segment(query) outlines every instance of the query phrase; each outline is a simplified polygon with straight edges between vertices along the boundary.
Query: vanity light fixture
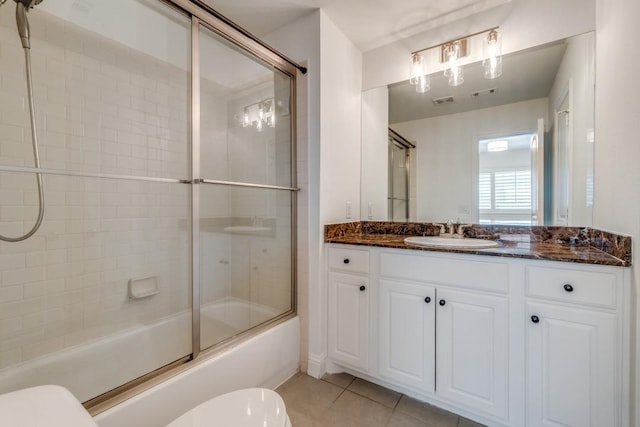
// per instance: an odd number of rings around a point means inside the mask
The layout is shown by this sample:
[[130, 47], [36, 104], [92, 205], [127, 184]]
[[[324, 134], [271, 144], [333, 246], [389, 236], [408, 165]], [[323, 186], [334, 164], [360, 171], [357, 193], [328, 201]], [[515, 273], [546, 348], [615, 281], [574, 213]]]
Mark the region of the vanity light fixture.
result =
[[508, 140], [492, 140], [494, 141], [489, 141], [487, 144], [487, 151], [490, 152], [496, 152], [507, 151], [508, 149]]
[[470, 54], [469, 41], [472, 37], [484, 34], [483, 47], [483, 66], [485, 70], [485, 78], [494, 79], [502, 75], [501, 35], [498, 31], [498, 26], [490, 29], [472, 34], [465, 37], [425, 48], [411, 53], [410, 62], [410, 83], [416, 86], [417, 93], [424, 93], [430, 90], [430, 77], [422, 53], [432, 49], [440, 48], [440, 62], [446, 64], [444, 74], [448, 79], [448, 85], [453, 86], [460, 86], [464, 81], [464, 69], [459, 60]]
[[502, 73], [502, 63], [501, 48], [502, 38], [500, 33], [495, 29], [489, 31], [484, 40], [483, 47], [483, 66], [485, 71], [484, 76], [488, 79], [494, 79], [499, 77]]
[[266, 126], [274, 129], [276, 123], [275, 106], [274, 98], [269, 98], [244, 107], [240, 120], [243, 127], [248, 127], [253, 126], [259, 132], [263, 131]]
[[464, 68], [459, 64], [459, 60], [463, 55], [462, 48], [462, 44], [460, 40], [458, 40], [442, 46], [443, 55], [447, 63], [447, 67], [444, 72], [444, 74], [448, 79], [448, 86], [460, 86], [464, 81]]

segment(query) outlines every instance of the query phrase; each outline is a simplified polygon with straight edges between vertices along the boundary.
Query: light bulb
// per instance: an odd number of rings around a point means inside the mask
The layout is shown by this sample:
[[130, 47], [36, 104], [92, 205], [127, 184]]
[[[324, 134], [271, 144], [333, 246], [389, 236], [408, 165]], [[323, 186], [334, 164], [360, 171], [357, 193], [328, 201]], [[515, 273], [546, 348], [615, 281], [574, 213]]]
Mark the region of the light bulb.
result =
[[484, 53], [483, 51], [484, 60], [483, 58], [484, 76], [488, 79], [494, 79], [500, 76], [502, 73], [501, 38], [500, 34], [495, 30], [491, 30], [485, 39], [483, 47]]
[[415, 85], [419, 83], [420, 78], [424, 75], [424, 65], [423, 58], [418, 52], [412, 55], [410, 62], [410, 83]]
[[461, 85], [464, 81], [464, 71], [462, 67], [463, 66], [455, 66], [449, 70], [448, 78], [448, 85], [451, 86], [457, 86]]
[[245, 107], [243, 111], [243, 113], [242, 126], [246, 128], [247, 127], [250, 125], [250, 116], [248, 107]]
[[430, 76], [428, 75], [423, 75], [421, 76], [420, 76], [416, 85], [416, 92], [420, 93], [424, 93], [430, 90]]

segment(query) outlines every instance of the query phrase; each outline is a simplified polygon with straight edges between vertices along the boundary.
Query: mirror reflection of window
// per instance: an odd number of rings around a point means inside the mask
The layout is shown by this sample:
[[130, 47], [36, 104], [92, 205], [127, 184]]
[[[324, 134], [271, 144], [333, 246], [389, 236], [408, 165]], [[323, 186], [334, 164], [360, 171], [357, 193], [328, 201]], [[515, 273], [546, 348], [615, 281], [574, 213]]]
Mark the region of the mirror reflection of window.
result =
[[532, 161], [532, 141], [537, 138], [537, 134], [520, 134], [488, 139], [480, 139], [478, 143], [479, 174], [478, 179], [478, 201], [479, 223], [484, 224], [506, 224], [529, 225], [535, 224], [535, 217], [533, 213], [536, 203], [535, 199], [536, 195], [534, 179], [536, 175], [535, 166]]

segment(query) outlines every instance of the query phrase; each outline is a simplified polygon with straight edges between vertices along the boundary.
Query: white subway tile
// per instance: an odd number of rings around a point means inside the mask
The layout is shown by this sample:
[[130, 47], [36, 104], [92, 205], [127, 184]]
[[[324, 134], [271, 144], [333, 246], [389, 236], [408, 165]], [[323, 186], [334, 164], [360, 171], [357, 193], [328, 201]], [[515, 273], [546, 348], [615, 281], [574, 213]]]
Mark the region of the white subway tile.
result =
[[2, 272], [2, 287], [39, 281], [43, 280], [45, 275], [43, 267], [39, 266], [38, 267], [26, 268], [22, 269], [6, 270]]
[[23, 297], [23, 285], [9, 286], [3, 285], [0, 289], [0, 303], [4, 303], [9, 302], [21, 300]]

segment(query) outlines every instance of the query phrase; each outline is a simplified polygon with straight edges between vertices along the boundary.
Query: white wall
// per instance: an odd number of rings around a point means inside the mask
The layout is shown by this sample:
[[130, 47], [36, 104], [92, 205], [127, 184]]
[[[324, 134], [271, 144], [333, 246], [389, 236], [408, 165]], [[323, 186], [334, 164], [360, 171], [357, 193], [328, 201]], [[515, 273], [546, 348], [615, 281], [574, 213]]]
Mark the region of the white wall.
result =
[[[640, 14], [640, 2], [624, 0], [597, 0], [596, 59], [596, 117], [594, 226], [632, 235], [633, 241], [633, 251], [636, 255], [640, 250], [640, 169], [637, 164], [640, 157], [640, 145], [638, 141], [638, 125], [640, 121], [640, 111], [636, 95], [640, 93], [640, 59], [637, 48], [637, 42], [640, 38], [640, 27], [636, 19]], [[635, 362], [632, 386], [632, 403], [635, 407], [635, 426], [640, 426], [640, 406], [637, 402], [640, 391], [640, 347], [637, 308], [640, 304], [639, 298], [640, 270], [637, 266], [638, 257], [634, 255], [633, 280], [633, 312], [636, 318], [636, 326], [632, 333], [636, 348], [631, 358]]]
[[[363, 58], [363, 90], [409, 79], [409, 60], [411, 52], [495, 26], [500, 26], [503, 36], [503, 53], [509, 53], [593, 30], [595, 26], [595, 10], [593, 1], [575, 0], [519, 0], [484, 12], [467, 19], [437, 28], [364, 53]], [[481, 51], [476, 45], [466, 63], [480, 60]], [[434, 72], [439, 70], [440, 64], [429, 63]]]
[[478, 165], [478, 139], [495, 137], [518, 133], [537, 132], [537, 118], [547, 118], [548, 98], [539, 99], [461, 113], [394, 124], [390, 126], [406, 138], [416, 143], [416, 167], [414, 168], [417, 198], [416, 221], [436, 221], [459, 220], [463, 222], [477, 222], [478, 215], [476, 197], [476, 192]]
[[571, 165], [570, 170], [571, 182], [569, 206], [569, 224], [587, 226], [592, 224], [592, 211], [594, 160], [593, 156], [594, 112], [595, 58], [595, 33], [588, 33], [577, 37], [570, 38], [561, 64], [559, 68], [552, 88], [549, 95], [549, 119], [551, 124], [554, 120], [554, 112], [570, 86], [570, 112], [572, 133], [571, 148]]
[[[336, 25], [322, 11], [321, 18], [321, 55], [322, 59], [321, 110], [321, 219], [322, 223], [341, 222], [348, 220], [360, 220], [360, 162], [361, 140], [361, 94], [362, 60], [361, 53]], [[351, 203], [351, 216], [347, 216], [345, 207], [346, 203]]]
[[[301, 293], [308, 291], [307, 299], [301, 304], [308, 303], [308, 328], [309, 374], [320, 375], [324, 369], [323, 362], [326, 352], [326, 332], [325, 319], [326, 305], [323, 263], [323, 224], [360, 219], [360, 211], [361, 79], [362, 73], [361, 54], [355, 46], [320, 9], [265, 37], [266, 41], [286, 55], [298, 61], [308, 60], [309, 70], [307, 80], [306, 121], [308, 143], [307, 162], [308, 185], [300, 184], [301, 194], [308, 202], [308, 230], [299, 229], [300, 234], [308, 232], [308, 288], [302, 283]], [[346, 218], [346, 202], [351, 202], [351, 219]], [[302, 345], [307, 339], [303, 331]]]
[[388, 212], [387, 203], [388, 171], [388, 87], [382, 87], [362, 92], [362, 121], [361, 198], [360, 202], [361, 210], [361, 219], [366, 220], [386, 220]]

